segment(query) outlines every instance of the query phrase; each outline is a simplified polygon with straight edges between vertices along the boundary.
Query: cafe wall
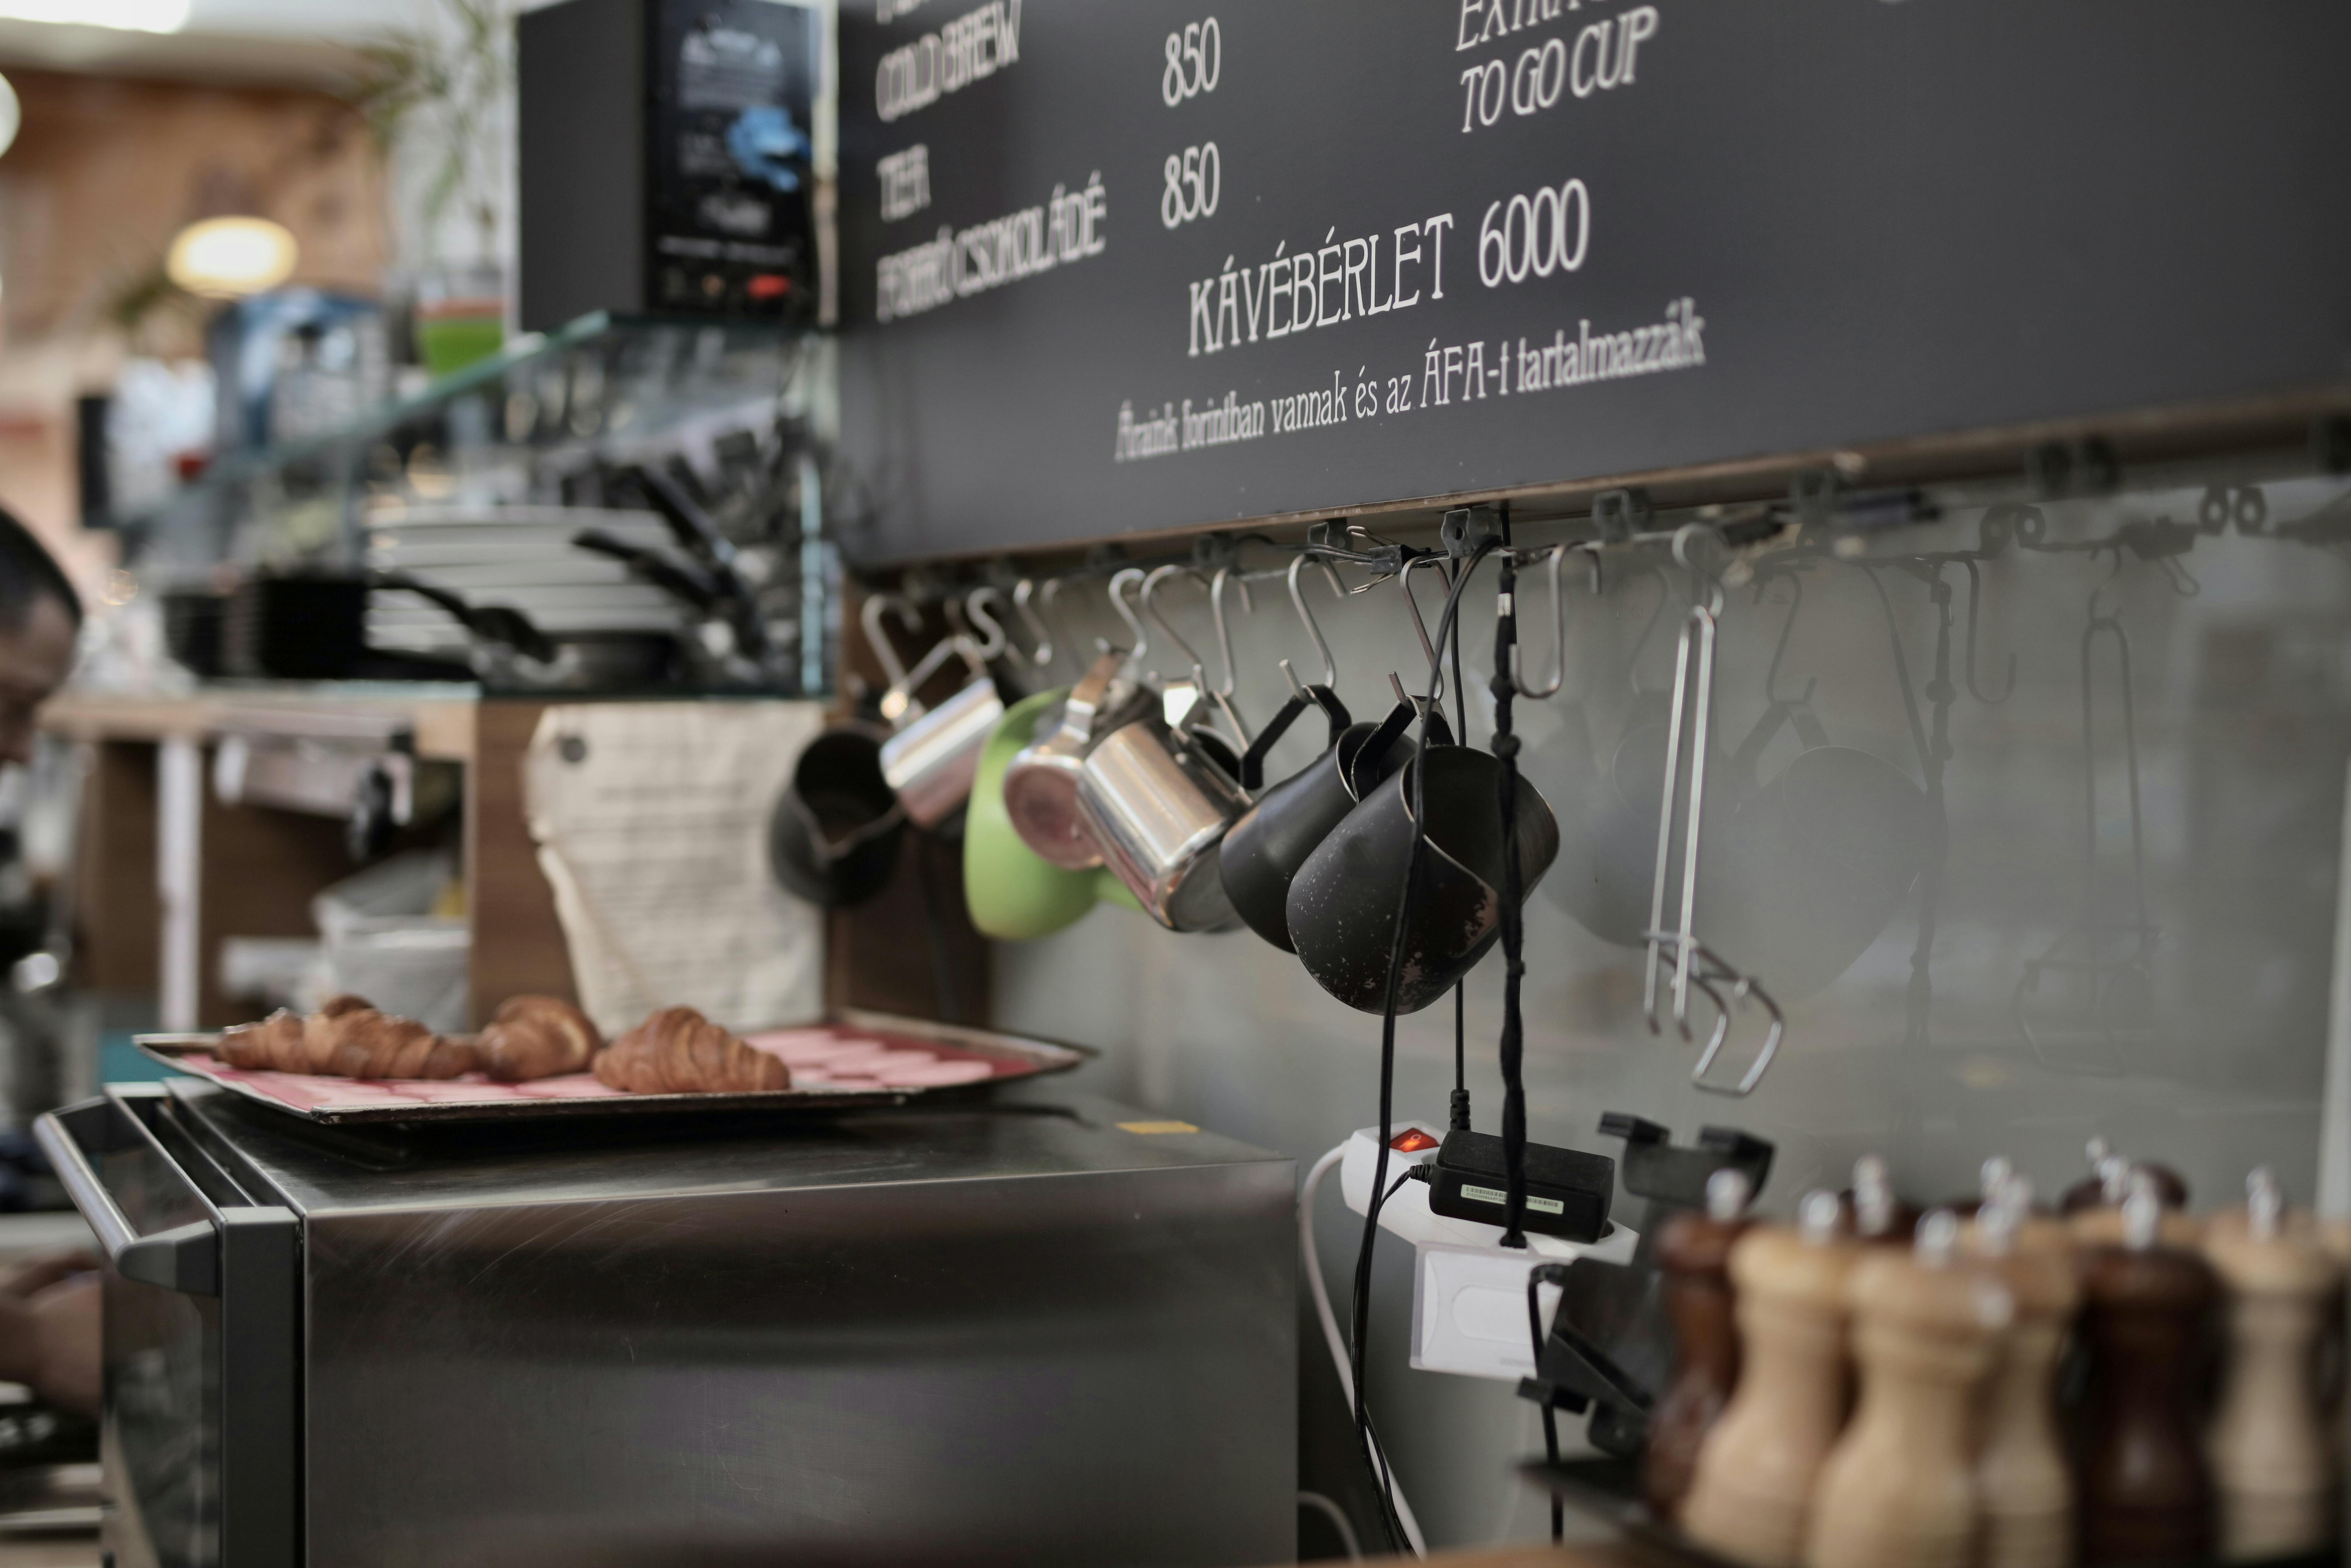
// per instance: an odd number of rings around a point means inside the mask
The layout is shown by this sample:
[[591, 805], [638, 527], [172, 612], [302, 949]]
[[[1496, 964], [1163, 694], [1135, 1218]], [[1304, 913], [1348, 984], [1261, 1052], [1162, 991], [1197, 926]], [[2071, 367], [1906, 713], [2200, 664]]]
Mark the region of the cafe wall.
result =
[[90, 588], [113, 559], [111, 540], [80, 532], [74, 399], [114, 385], [126, 355], [175, 361], [201, 355], [207, 304], [168, 287], [162, 270], [170, 242], [183, 225], [216, 210], [251, 211], [282, 223], [297, 236], [301, 261], [294, 283], [333, 290], [371, 292], [389, 245], [380, 196], [381, 154], [355, 110], [318, 89], [120, 78], [12, 68], [8, 77], [23, 104], [23, 129], [0, 165], [0, 501], [37, 530]]
[[[1833, 973], [1842, 960], [1839, 865], [1886, 850], [1886, 823], [1910, 823], [1920, 878], [1833, 982], [1787, 997], [1787, 1043], [1750, 1099], [1720, 1099], [1690, 1085], [1697, 1048], [1644, 1025], [1641, 951], [1598, 938], [1566, 907], [1571, 880], [1555, 873], [1527, 905], [1526, 1079], [1533, 1138], [1618, 1154], [1595, 1125], [1612, 1109], [1665, 1123], [1685, 1143], [1705, 1124], [1740, 1125], [1780, 1147], [1761, 1207], [1784, 1217], [1807, 1188], [1844, 1186], [1856, 1155], [1882, 1154], [1905, 1196], [1924, 1202], [1970, 1193], [1986, 1155], [2008, 1155], [2046, 1196], [2080, 1176], [2090, 1135], [2181, 1169], [2200, 1203], [2230, 1202], [2252, 1166], [2268, 1163], [2305, 1203], [2318, 1182], [2346, 756], [2351, 758], [2351, 564], [2314, 543], [2348, 508], [2338, 482], [2281, 484], [2212, 497], [2199, 473], [2118, 497], [2044, 505], [2039, 549], [2013, 539], [1970, 572], [1956, 557], [2009, 535], [2018, 515], [1950, 504], [1939, 522], [1855, 537], [1860, 550], [1787, 554], [1726, 594], [1715, 718], [1726, 758], [1782, 702], [1804, 696], [1826, 739], [1890, 766], [1787, 770], [1801, 745], [1792, 724], [1771, 730], [1751, 789], [1714, 797], [1709, 857], [1763, 841], [1784, 847], [1741, 909], [1699, 907], [1698, 926], [1736, 962]], [[1179, 937], [1107, 906], [1057, 937], [996, 949], [997, 1021], [1103, 1048], [1113, 1092], [1309, 1161], [1375, 1117], [1379, 1022], [1326, 998], [1293, 959], [1248, 933]], [[1598, 601], [1574, 557], [1567, 579], [1567, 685], [1556, 700], [1518, 704], [1526, 774], [1575, 828], [1656, 787], [1635, 730], [1660, 721], [1688, 579], [1614, 555]], [[1378, 1269], [1372, 1397], [1404, 1487], [1436, 1544], [1538, 1534], [1547, 1521], [1507, 1467], [1538, 1448], [1531, 1408], [1504, 1385], [1408, 1371], [1409, 1247], [1389, 1239]], [[1311, 594], [1358, 717], [1384, 710], [1391, 669], [1419, 689], [1426, 671], [1393, 582], [1340, 601]], [[1259, 724], [1279, 706], [1281, 657], [1311, 672], [1314, 656], [1277, 581], [1237, 621], [1242, 713]], [[1437, 1005], [1400, 1024], [1396, 1113], [1443, 1124], [1451, 1081], [1451, 1008]], [[1471, 978], [1466, 1017], [1478, 1126], [1498, 1126], [1499, 954]], [[1489, 742], [1492, 593], [1470, 595], [1465, 640], [1474, 743]], [[1361, 1223], [1327, 1190], [1317, 1209], [1324, 1270], [1342, 1306]], [[1304, 1485], [1352, 1486], [1335, 1385], [1309, 1385], [1333, 1461], [1309, 1464]], [[1531, 679], [1549, 678], [1548, 597], [1536, 576], [1521, 590]], [[1928, 789], [1939, 734], [1949, 842], [1937, 876]], [[1320, 726], [1299, 725], [1268, 772], [1278, 778], [1311, 758]], [[1206, 598], [1186, 589], [1178, 627], [1207, 648]], [[1899, 772], [1892, 801], [1826, 779]], [[2268, 537], [2197, 527], [2232, 509]], [[1081, 643], [1117, 630], [1094, 596]], [[1750, 1055], [1759, 1030], [1743, 1018], [1727, 1053]]]

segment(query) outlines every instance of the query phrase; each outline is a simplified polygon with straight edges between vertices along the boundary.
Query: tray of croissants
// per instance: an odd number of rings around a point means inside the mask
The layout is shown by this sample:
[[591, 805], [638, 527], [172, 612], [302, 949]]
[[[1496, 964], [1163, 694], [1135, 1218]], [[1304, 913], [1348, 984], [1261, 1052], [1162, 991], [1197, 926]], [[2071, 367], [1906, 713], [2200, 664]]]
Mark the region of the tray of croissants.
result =
[[777, 1108], [841, 1110], [894, 1104], [1073, 1067], [1092, 1054], [1080, 1047], [851, 1009], [818, 1024], [736, 1033], [687, 1007], [665, 1008], [608, 1040], [575, 1004], [554, 996], [514, 996], [475, 1034], [446, 1034], [342, 995], [303, 1015], [287, 1010], [218, 1033], [141, 1035], [136, 1042], [150, 1057], [280, 1110], [321, 1123], [493, 1120], [654, 1111]]

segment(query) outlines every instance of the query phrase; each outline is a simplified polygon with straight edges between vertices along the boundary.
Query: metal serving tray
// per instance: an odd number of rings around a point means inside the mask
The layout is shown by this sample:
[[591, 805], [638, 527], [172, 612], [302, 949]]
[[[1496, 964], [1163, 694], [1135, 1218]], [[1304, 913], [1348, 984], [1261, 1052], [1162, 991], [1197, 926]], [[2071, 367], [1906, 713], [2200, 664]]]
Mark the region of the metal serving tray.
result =
[[[140, 1051], [163, 1065], [201, 1077], [279, 1113], [320, 1124], [478, 1122], [752, 1110], [826, 1114], [973, 1094], [999, 1083], [1071, 1069], [1096, 1054], [1088, 1048], [856, 1009], [840, 1009], [808, 1029], [831, 1029], [845, 1037], [871, 1039], [892, 1050], [924, 1051], [945, 1061], [985, 1060], [993, 1068], [987, 1078], [946, 1086], [862, 1086], [825, 1083], [767, 1092], [655, 1094], [590, 1092], [569, 1097], [549, 1091], [565, 1080], [540, 1080], [537, 1086], [436, 1080], [413, 1098], [400, 1097], [423, 1081], [371, 1081], [241, 1071], [216, 1061], [220, 1032], [146, 1034], [134, 1037]], [[331, 1097], [334, 1084], [353, 1085], [351, 1099], [339, 1103]], [[299, 1098], [274, 1091], [289, 1079], [301, 1086]], [[479, 1088], [478, 1099], [457, 1095], [464, 1088]], [[325, 1103], [302, 1103], [314, 1093]]]

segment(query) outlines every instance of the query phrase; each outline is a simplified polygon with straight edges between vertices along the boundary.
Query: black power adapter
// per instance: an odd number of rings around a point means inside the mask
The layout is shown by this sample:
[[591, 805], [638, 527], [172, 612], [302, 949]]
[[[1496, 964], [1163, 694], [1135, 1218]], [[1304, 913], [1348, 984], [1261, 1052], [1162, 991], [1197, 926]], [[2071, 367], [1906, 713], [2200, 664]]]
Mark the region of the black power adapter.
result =
[[[1531, 1143], [1524, 1147], [1525, 1202], [1523, 1229], [1581, 1243], [1597, 1242], [1606, 1232], [1614, 1186], [1614, 1160], [1604, 1155]], [[1491, 1134], [1457, 1129], [1447, 1134], [1428, 1172], [1430, 1210], [1445, 1217], [1496, 1226], [1507, 1223], [1507, 1178], [1502, 1139]]]

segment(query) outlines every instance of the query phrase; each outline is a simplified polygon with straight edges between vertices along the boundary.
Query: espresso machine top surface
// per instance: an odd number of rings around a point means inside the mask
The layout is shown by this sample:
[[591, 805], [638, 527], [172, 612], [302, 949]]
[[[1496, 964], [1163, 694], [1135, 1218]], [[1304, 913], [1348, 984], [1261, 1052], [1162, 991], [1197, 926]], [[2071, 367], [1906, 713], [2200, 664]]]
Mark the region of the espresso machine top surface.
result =
[[597, 1124], [568, 1123], [451, 1127], [318, 1128], [279, 1116], [198, 1081], [178, 1080], [172, 1086], [185, 1123], [235, 1178], [265, 1188], [255, 1200], [281, 1203], [308, 1217], [491, 1204], [601, 1201], [874, 1186], [1288, 1164], [1285, 1157], [1056, 1083], [1001, 1091], [988, 1098], [946, 1105], [821, 1116], [698, 1117]]

